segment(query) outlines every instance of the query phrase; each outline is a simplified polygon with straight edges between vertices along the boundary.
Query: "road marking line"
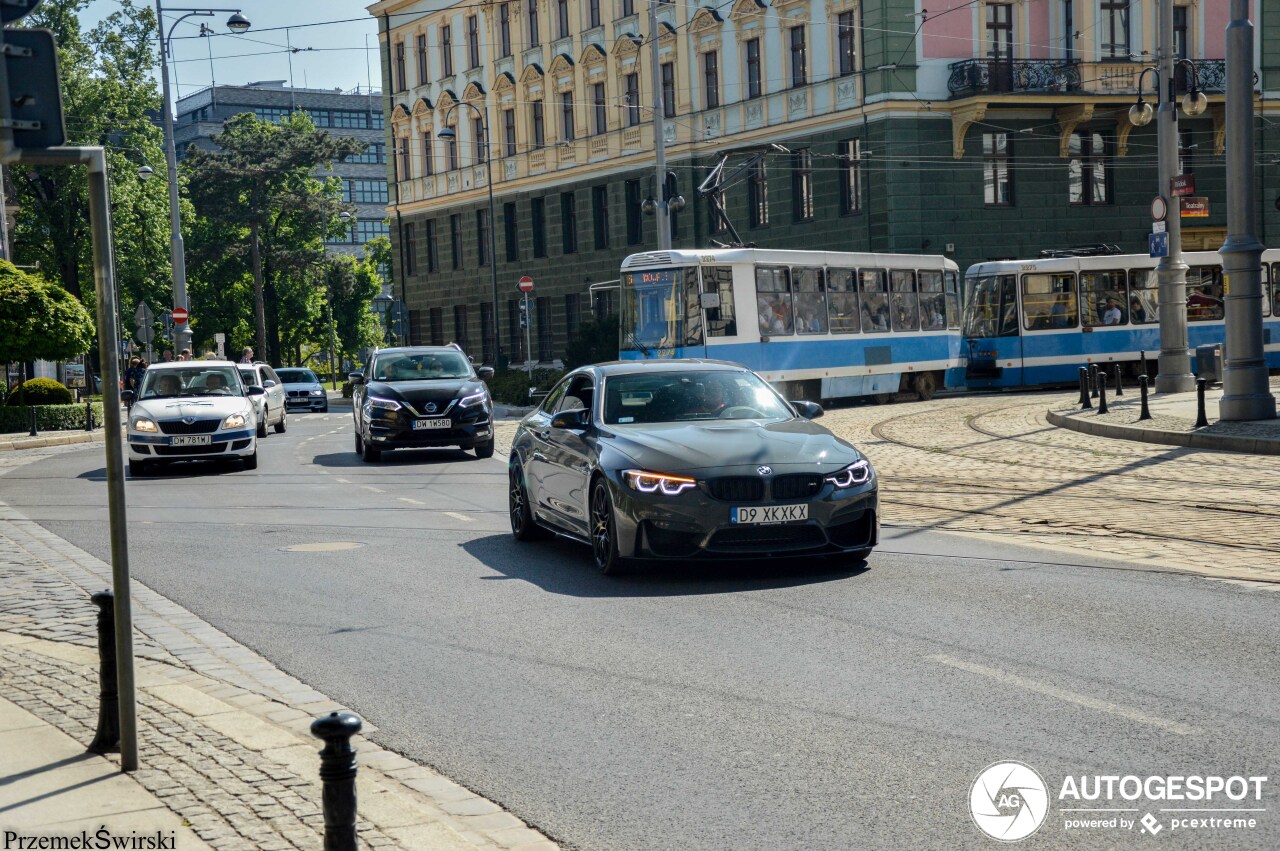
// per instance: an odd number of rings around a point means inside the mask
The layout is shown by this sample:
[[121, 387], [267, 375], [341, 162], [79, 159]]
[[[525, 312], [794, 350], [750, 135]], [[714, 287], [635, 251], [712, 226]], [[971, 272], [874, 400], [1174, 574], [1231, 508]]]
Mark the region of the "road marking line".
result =
[[365, 485], [364, 488], [373, 492], [378, 493], [386, 493], [386, 491], [376, 487], [372, 486]]
[[427, 503], [410, 498], [402, 497], [398, 498], [401, 501], [420, 506], [426, 506]]
[[444, 514], [453, 518], [467, 522], [471, 522], [472, 518], [466, 515], [459, 513], [450, 511], [446, 511]]
[[[335, 481], [342, 483], [351, 483], [350, 480], [344, 479], [346, 478], [340, 478], [340, 477], [335, 479]], [[326, 471], [321, 471], [324, 472]]]
[[939, 654], [928, 658], [946, 665], [994, 679], [999, 682], [1062, 700], [1095, 710], [1159, 728], [1180, 735], [1191, 735], [1195, 729], [1183, 723], [1151, 715], [1135, 708], [1123, 706], [1003, 671]]

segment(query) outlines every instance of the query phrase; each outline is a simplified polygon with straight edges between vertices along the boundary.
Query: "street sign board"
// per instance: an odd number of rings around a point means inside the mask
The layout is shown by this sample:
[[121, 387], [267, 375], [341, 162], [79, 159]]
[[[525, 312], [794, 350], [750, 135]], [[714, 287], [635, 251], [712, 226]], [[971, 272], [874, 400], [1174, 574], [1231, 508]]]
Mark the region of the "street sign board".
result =
[[1151, 203], [1151, 213], [1153, 220], [1160, 221], [1164, 220], [1167, 215], [1168, 205], [1163, 196], [1156, 196]]
[[518, 281], [517, 286], [519, 291], [523, 293], [531, 293], [534, 289], [534, 282], [532, 278], [528, 276], [522, 276]]
[[186, 323], [188, 319], [188, 312], [185, 308], [179, 307], [175, 307], [172, 312], [172, 318], [175, 323], [180, 325]]
[[1163, 257], [1167, 257], [1169, 252], [1168, 233], [1153, 233], [1149, 235], [1149, 256], [1154, 258]]
[[31, 13], [39, 4], [42, 0], [5, 0], [0, 5], [0, 21], [10, 23], [20, 19]]
[[138, 326], [149, 325], [154, 322], [154, 314], [146, 302], [140, 302], [135, 312], [135, 322]]
[[143, 345], [150, 345], [154, 339], [154, 326], [150, 323], [138, 324], [136, 339]]
[[1189, 196], [1195, 194], [1195, 178], [1194, 174], [1185, 174], [1172, 177], [1170, 181], [1170, 191], [1172, 196]]
[[[39, 149], [64, 145], [66, 136], [56, 48], [52, 32], [45, 29], [5, 29], [3, 34], [4, 56], [8, 81], [8, 102], [0, 105], [0, 118], [8, 123], [15, 148]], [[32, 7], [28, 7], [14, 17], [19, 17]]]
[[1164, 220], [1152, 222], [1152, 233], [1165, 233], [1167, 228], [1167, 224]]
[[1181, 217], [1205, 217], [1209, 216], [1209, 201], [1208, 197], [1200, 196], [1195, 197], [1186, 197], [1181, 200]]

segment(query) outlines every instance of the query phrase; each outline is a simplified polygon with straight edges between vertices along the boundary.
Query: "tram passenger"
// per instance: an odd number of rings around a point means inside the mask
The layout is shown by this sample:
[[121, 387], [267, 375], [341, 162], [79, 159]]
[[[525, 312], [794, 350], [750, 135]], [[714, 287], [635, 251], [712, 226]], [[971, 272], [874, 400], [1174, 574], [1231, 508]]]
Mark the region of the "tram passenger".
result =
[[1123, 315], [1121, 310], [1119, 301], [1113, 297], [1109, 297], [1106, 301], [1106, 308], [1102, 317], [1102, 323], [1105, 325], [1119, 325], [1123, 323]]
[[1055, 328], [1065, 328], [1070, 327], [1071, 323], [1067, 307], [1065, 296], [1058, 295], [1055, 299], [1050, 309], [1049, 316], [1049, 326]]
[[1146, 311], [1137, 295], [1130, 297], [1130, 318], [1133, 323], [1138, 324], [1142, 324], [1147, 322], [1147, 316]]

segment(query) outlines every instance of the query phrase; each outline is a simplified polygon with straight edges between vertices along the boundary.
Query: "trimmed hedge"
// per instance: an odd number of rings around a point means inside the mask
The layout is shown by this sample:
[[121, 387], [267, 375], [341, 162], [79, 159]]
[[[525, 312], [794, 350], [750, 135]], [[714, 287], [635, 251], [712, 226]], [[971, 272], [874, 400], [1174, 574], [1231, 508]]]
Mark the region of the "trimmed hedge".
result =
[[25, 382], [5, 400], [7, 405], [21, 405], [25, 406], [38, 405], [68, 405], [74, 402], [74, 396], [70, 390], [56, 380], [45, 378], [34, 378]]
[[[71, 404], [67, 405], [36, 405], [37, 431], [49, 431], [83, 430], [85, 426], [85, 404]], [[0, 433], [28, 432], [30, 427], [30, 406], [0, 406]], [[101, 429], [103, 420], [103, 407], [101, 402], [92, 403], [94, 426]]]
[[[528, 396], [529, 382], [528, 374], [524, 370], [508, 369], [496, 373], [493, 379], [486, 382], [495, 401], [501, 404], [516, 406], [528, 406], [536, 402]], [[548, 369], [534, 369], [533, 374], [533, 385], [539, 392], [549, 391], [564, 374], [562, 370]]]

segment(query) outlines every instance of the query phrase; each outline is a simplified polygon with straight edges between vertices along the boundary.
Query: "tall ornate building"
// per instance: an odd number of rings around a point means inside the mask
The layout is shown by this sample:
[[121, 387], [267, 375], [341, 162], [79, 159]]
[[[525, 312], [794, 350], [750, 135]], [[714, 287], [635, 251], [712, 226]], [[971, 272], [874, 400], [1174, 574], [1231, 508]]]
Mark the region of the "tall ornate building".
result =
[[[748, 152], [768, 152], [722, 193], [727, 216], [743, 240], [770, 247], [945, 253], [963, 266], [982, 259], [1034, 255], [1043, 249], [1103, 241], [1145, 252], [1150, 198], [1157, 193], [1154, 128], [1129, 124], [1142, 69], [1155, 62], [1155, 0], [1025, 0], [1009, 3], [952, 1], [936, 9], [903, 0], [738, 0], [724, 3], [668, 2], [658, 4], [659, 98], [654, 97], [647, 13], [643, 0], [532, 0], [455, 3], [383, 0], [368, 8], [380, 22], [390, 193], [388, 208], [397, 255], [396, 288], [410, 308], [412, 340], [419, 343], [457, 342], [492, 360], [490, 263], [498, 263], [501, 349], [515, 360], [524, 357], [514, 282], [526, 273], [536, 279], [532, 355], [554, 362], [587, 316], [612, 308], [599, 285], [615, 279], [626, 254], [657, 247], [655, 219], [642, 213], [642, 202], [663, 191], [655, 179], [652, 107], [661, 102], [670, 182], [688, 203], [672, 221], [674, 245], [693, 248], [731, 239], [729, 229], [695, 188], [726, 152], [732, 166]], [[1185, 92], [1193, 78], [1210, 98], [1208, 112], [1179, 122], [1182, 170], [1196, 173], [1198, 194], [1210, 198], [1209, 217], [1186, 222], [1185, 247], [1218, 247], [1225, 232], [1223, 79], [1228, 0], [1196, 0], [1175, 6], [1175, 51], [1197, 65], [1180, 71], [1174, 86]], [[1275, 181], [1280, 144], [1272, 96], [1280, 85], [1280, 0], [1262, 0], [1258, 32], [1260, 118], [1255, 129], [1261, 179]], [[1263, 239], [1280, 227], [1268, 187]], [[489, 219], [487, 166], [492, 170], [496, 222]], [[489, 234], [495, 228], [496, 258], [488, 255]], [[1144, 97], [1155, 100], [1149, 73]]]

